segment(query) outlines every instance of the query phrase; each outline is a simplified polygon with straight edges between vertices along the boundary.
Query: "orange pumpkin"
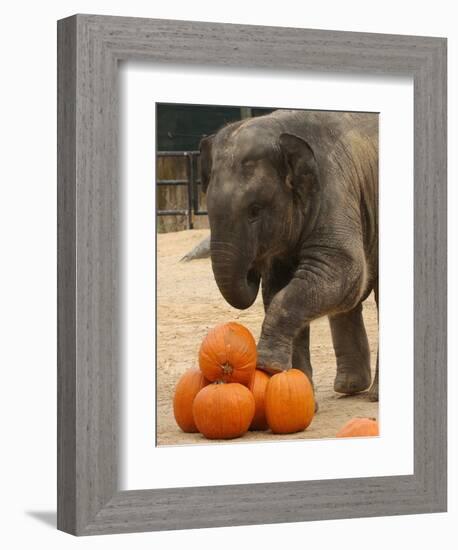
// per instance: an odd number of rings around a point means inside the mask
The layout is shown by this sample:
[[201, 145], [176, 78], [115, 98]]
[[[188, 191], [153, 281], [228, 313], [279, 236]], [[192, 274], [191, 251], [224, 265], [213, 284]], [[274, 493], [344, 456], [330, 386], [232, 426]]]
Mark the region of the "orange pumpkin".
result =
[[377, 420], [374, 418], [353, 418], [346, 423], [339, 431], [335, 437], [358, 437], [379, 436], [379, 426]]
[[266, 417], [265, 410], [265, 395], [268, 383], [270, 379], [269, 375], [262, 370], [256, 369], [252, 378], [249, 388], [254, 396], [255, 404], [255, 412], [254, 417], [250, 426], [250, 430], [266, 430], [269, 428]]
[[230, 439], [239, 437], [246, 433], [254, 416], [255, 408], [254, 398], [249, 389], [239, 383], [216, 383], [204, 387], [196, 396], [193, 403], [193, 416], [198, 430], [209, 439]]
[[315, 409], [315, 403], [312, 385], [306, 375], [301, 371], [297, 369], [290, 369], [290, 370], [279, 373], [271, 377], [267, 386], [265, 401], [265, 409], [267, 420], [272, 432], [280, 434], [292, 433], [304, 430], [309, 426], [313, 418]]
[[186, 433], [194, 433], [198, 431], [193, 418], [192, 409], [192, 405], [195, 397], [201, 389], [211, 382], [205, 379], [201, 371], [197, 368], [190, 368], [180, 378], [177, 384], [173, 400], [173, 407], [175, 419], [179, 427]]
[[211, 381], [237, 382], [247, 386], [250, 382], [256, 366], [257, 355], [255, 339], [247, 328], [235, 322], [231, 322], [215, 326], [206, 336], [201, 345], [199, 352], [199, 365], [205, 377]]

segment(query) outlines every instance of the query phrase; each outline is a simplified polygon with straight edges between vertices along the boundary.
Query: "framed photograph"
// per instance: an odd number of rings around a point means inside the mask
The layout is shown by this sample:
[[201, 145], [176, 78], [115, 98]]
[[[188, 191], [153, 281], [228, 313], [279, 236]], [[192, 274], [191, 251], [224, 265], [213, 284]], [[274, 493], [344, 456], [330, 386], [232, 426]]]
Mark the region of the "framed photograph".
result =
[[[224, 440], [254, 442], [291, 439], [335, 437], [344, 423], [356, 416], [368, 418], [374, 426], [378, 416], [377, 381], [368, 396], [364, 394], [375, 377], [378, 342], [377, 316], [378, 280], [378, 113], [364, 112], [320, 111], [174, 103], [156, 103], [157, 206], [156, 289], [157, 364], [156, 373], [156, 445], [208, 444]], [[356, 297], [343, 288], [334, 301], [326, 285], [318, 290], [324, 299], [335, 303], [317, 305], [319, 311], [307, 313], [307, 304], [299, 304], [301, 296], [310, 292], [311, 280], [296, 295], [298, 321], [289, 355], [266, 329], [268, 323], [280, 322], [274, 298], [302, 269], [323, 270], [315, 283], [321, 288], [326, 271], [344, 280], [342, 258], [347, 248], [356, 248], [371, 276], [358, 278]], [[294, 417], [294, 402], [280, 403], [286, 396], [265, 399], [270, 376], [291, 366], [301, 381], [298, 370], [310, 380], [308, 409], [304, 404], [299, 425]], [[361, 209], [341, 204], [338, 194], [348, 172], [354, 186], [356, 165], [363, 167], [361, 192], [367, 195], [366, 235], [360, 242], [352, 227], [361, 227]], [[237, 386], [211, 387], [201, 395], [214, 391], [218, 404], [202, 401], [203, 418], [194, 421], [190, 403], [194, 376], [199, 386], [208, 382], [241, 383], [251, 389], [255, 400]], [[190, 196], [196, 203], [183, 214], [170, 208], [180, 201], [176, 190], [180, 175], [193, 178], [180, 203], [183, 208]], [[242, 406], [219, 403], [218, 392], [242, 391]], [[127, 263], [128, 279], [139, 282], [136, 272], [143, 271], [132, 258]], [[232, 426], [227, 416], [248, 414], [240, 426]], [[307, 175], [317, 164], [325, 165], [330, 154], [329, 167], [313, 176]], [[337, 133], [342, 145], [348, 135], [347, 150], [335, 150]], [[332, 229], [333, 212], [346, 211]], [[344, 154], [352, 155], [348, 168], [341, 163]], [[325, 183], [326, 174], [331, 174], [338, 187]], [[295, 307], [288, 306], [288, 324], [295, 314]], [[242, 326], [250, 331], [246, 341], [240, 332]], [[255, 418], [250, 420], [250, 402], [254, 402]], [[350, 211], [358, 212], [357, 220], [348, 219]], [[226, 345], [241, 346], [240, 355]], [[347, 189], [344, 201], [355, 201]], [[336, 403], [337, 393], [349, 397]], [[316, 422], [312, 422], [317, 407], [321, 408]], [[287, 328], [276, 329], [286, 339]], [[347, 232], [343, 242], [336, 234]], [[139, 327], [130, 325], [130, 330], [137, 334]], [[411, 296], [409, 284], [404, 295]], [[336, 179], [335, 169], [343, 174]], [[207, 202], [205, 211], [200, 203]]]
[[87, 535], [446, 511], [446, 39], [436, 38], [85, 15], [77, 15], [58, 21], [58, 528], [71, 534]]

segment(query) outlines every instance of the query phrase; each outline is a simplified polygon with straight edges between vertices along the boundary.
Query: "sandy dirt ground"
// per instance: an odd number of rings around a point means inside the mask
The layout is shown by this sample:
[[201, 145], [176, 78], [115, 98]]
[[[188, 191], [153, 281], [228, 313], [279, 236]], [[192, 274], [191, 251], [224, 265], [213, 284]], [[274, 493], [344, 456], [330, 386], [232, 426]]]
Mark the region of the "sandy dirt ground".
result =
[[[158, 323], [157, 346], [157, 445], [212, 444], [200, 434], [184, 434], [177, 426], [173, 417], [172, 402], [174, 389], [179, 377], [187, 368], [198, 365], [197, 355], [201, 341], [211, 327], [222, 322], [237, 321], [247, 326], [258, 340], [264, 315], [260, 293], [254, 305], [247, 310], [239, 311], [227, 304], [221, 296], [214, 280], [209, 259], [194, 260], [187, 263], [179, 263], [180, 258], [208, 235], [208, 230], [192, 230], [157, 235], [157, 313]], [[250, 432], [243, 437], [232, 442], [250, 442], [257, 440], [323, 438], [334, 437], [339, 428], [349, 419], [356, 416], [378, 417], [378, 404], [369, 402], [365, 392], [354, 396], [342, 396], [332, 391], [335, 374], [335, 359], [327, 317], [311, 323], [311, 356], [319, 410], [307, 430], [296, 434], [275, 435], [270, 432]], [[364, 317], [371, 350], [371, 365], [374, 373], [378, 336], [376, 307], [372, 294], [364, 305]]]

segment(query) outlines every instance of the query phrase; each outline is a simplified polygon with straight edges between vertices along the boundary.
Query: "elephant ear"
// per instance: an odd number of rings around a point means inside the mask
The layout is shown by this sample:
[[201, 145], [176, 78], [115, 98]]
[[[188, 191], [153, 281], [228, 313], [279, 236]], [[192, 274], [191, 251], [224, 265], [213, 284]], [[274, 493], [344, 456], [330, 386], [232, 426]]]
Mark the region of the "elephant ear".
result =
[[318, 181], [318, 166], [314, 152], [308, 143], [301, 138], [295, 135], [286, 133], [282, 133], [279, 138], [280, 148], [284, 157], [286, 166], [286, 183], [289, 187], [298, 192], [304, 191], [304, 187], [311, 191]]
[[202, 190], [205, 194], [209, 184], [212, 166], [212, 150], [214, 135], [210, 135], [202, 139], [199, 146], [200, 152], [200, 169]]

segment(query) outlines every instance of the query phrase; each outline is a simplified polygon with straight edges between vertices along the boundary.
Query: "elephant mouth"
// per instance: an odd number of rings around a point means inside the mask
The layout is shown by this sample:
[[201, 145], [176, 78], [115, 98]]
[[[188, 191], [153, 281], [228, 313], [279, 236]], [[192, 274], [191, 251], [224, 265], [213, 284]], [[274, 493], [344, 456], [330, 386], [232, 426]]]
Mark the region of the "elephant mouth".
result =
[[248, 269], [246, 278], [249, 286], [258, 288], [259, 286], [261, 277], [259, 273], [254, 266], [253, 266]]

